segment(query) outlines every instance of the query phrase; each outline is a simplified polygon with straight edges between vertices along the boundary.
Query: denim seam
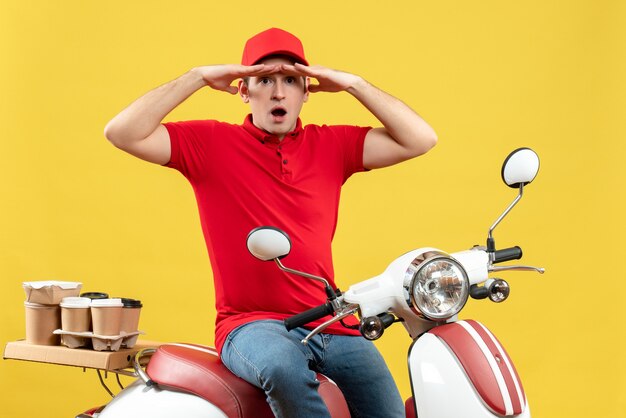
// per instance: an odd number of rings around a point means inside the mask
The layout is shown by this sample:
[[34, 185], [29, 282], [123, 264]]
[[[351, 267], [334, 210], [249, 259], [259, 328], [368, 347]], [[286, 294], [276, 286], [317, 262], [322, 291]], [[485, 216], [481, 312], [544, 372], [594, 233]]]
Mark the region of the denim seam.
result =
[[256, 379], [258, 384], [262, 387], [265, 392], [265, 387], [264, 383], [259, 380], [261, 380], [260, 378], [261, 374], [259, 369], [255, 367], [255, 365], [248, 360], [238, 349], [236, 345], [234, 343], [231, 339], [230, 344], [232, 347], [232, 349], [244, 363], [248, 365], [256, 374]]
[[320, 334], [322, 344], [320, 356], [320, 362], [317, 364], [320, 369], [324, 367], [326, 360], [326, 354], [329, 347], [330, 343], [331, 336], [328, 334]]

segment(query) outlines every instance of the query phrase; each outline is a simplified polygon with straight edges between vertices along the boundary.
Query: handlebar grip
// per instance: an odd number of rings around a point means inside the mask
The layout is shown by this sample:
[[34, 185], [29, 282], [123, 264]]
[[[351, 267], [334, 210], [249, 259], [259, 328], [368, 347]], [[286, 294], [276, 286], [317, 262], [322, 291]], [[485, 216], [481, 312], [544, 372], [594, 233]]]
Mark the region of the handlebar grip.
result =
[[498, 263], [513, 260], [521, 259], [523, 254], [522, 249], [518, 246], [514, 246], [516, 247], [512, 247], [500, 250], [496, 250], [494, 253], [494, 263]]
[[289, 331], [295, 328], [299, 327], [328, 315], [331, 315], [334, 311], [334, 310], [330, 302], [328, 302], [322, 305], [321, 305], [300, 313], [291, 317], [284, 319], [284, 324], [287, 330]]

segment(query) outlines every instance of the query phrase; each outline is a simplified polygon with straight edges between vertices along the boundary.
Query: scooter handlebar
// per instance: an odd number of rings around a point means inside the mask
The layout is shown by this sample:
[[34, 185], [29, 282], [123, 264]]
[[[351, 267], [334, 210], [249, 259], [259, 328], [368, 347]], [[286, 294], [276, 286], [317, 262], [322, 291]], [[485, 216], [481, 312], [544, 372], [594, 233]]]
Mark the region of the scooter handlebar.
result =
[[494, 253], [494, 257], [493, 262], [498, 263], [513, 260], [521, 259], [523, 254], [522, 249], [518, 246], [514, 246], [516, 247], [512, 247], [500, 250], [496, 250]]
[[325, 316], [333, 314], [334, 310], [330, 302], [324, 304], [300, 313], [291, 317], [284, 319], [284, 324], [287, 330], [289, 331], [295, 328], [300, 327], [311, 322], [321, 318]]

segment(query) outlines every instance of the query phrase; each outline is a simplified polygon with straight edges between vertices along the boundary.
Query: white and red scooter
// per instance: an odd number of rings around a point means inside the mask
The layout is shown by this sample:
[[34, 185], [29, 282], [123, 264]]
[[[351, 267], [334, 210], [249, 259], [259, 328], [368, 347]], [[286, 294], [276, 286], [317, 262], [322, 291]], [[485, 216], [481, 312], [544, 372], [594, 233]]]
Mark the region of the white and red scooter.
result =
[[[489, 273], [510, 270], [544, 271], [540, 268], [518, 265], [494, 266], [499, 263], [521, 258], [522, 252], [518, 246], [496, 251], [493, 230], [522, 197], [524, 187], [534, 179], [539, 169], [539, 160], [535, 152], [527, 148], [520, 148], [509, 155], [502, 166], [502, 177], [506, 184], [519, 190], [518, 196], [490, 228], [486, 246], [450, 254], [434, 248], [421, 248], [407, 253], [394, 260], [381, 275], [350, 286], [344, 293], [331, 289], [326, 279], [286, 268], [280, 260], [289, 253], [291, 245], [287, 234], [274, 227], [259, 227], [249, 234], [247, 243], [249, 251], [260, 260], [275, 261], [279, 269], [324, 283], [330, 296], [324, 304], [285, 320], [286, 328], [292, 329], [329, 315], [329, 320], [312, 331], [301, 343], [306, 344], [311, 337], [321, 332], [329, 325], [356, 313], [361, 319], [359, 328], [364, 337], [371, 340], [379, 338], [387, 327], [397, 322], [402, 323], [413, 341], [407, 354], [413, 397], [406, 401], [407, 417], [434, 418], [530, 417], [530, 412], [522, 384], [511, 360], [495, 336], [481, 323], [471, 320], [458, 320], [458, 315], [469, 297], [501, 302], [509, 296], [509, 286], [503, 279], [489, 278]], [[221, 363], [214, 349], [190, 344], [166, 344], [157, 349], [139, 352], [135, 360], [135, 371], [139, 379], [123, 390], [103, 409], [79, 415], [83, 417], [117, 418], [136, 417], [261, 418], [273, 416], [262, 391], [231, 374]], [[349, 418], [350, 414], [342, 395], [332, 381], [319, 374], [321, 395], [334, 418]], [[145, 372], [141, 365], [151, 355]]]

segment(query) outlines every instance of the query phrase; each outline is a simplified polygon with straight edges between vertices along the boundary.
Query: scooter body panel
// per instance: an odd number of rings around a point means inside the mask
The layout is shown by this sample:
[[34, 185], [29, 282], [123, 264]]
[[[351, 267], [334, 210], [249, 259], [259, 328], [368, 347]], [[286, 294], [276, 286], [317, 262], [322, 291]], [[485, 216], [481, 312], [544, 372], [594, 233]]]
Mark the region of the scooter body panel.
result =
[[163, 390], [156, 387], [148, 387], [139, 380], [137, 380], [122, 391], [106, 406], [98, 416], [100, 418], [134, 418], [138, 417], [159, 418], [183, 417], [188, 418], [228, 418], [219, 408], [200, 397], [188, 393], [172, 390]]
[[453, 349], [446, 343], [445, 339], [435, 334], [437, 328], [450, 327], [459, 327], [454, 332], [464, 332], [458, 322], [435, 328], [419, 337], [410, 348], [408, 360], [416, 412], [419, 418], [455, 418], [459, 417], [478, 418], [488, 418], [506, 416], [525, 418], [530, 417], [530, 410], [524, 396], [521, 405], [514, 409], [509, 405], [510, 399], [506, 402], [508, 406], [500, 408], [496, 404], [508, 394], [502, 393], [491, 370], [482, 369], [478, 371], [469, 369], [474, 376], [469, 376], [458, 356], [464, 357], [461, 351], [469, 349], [459, 345]]

